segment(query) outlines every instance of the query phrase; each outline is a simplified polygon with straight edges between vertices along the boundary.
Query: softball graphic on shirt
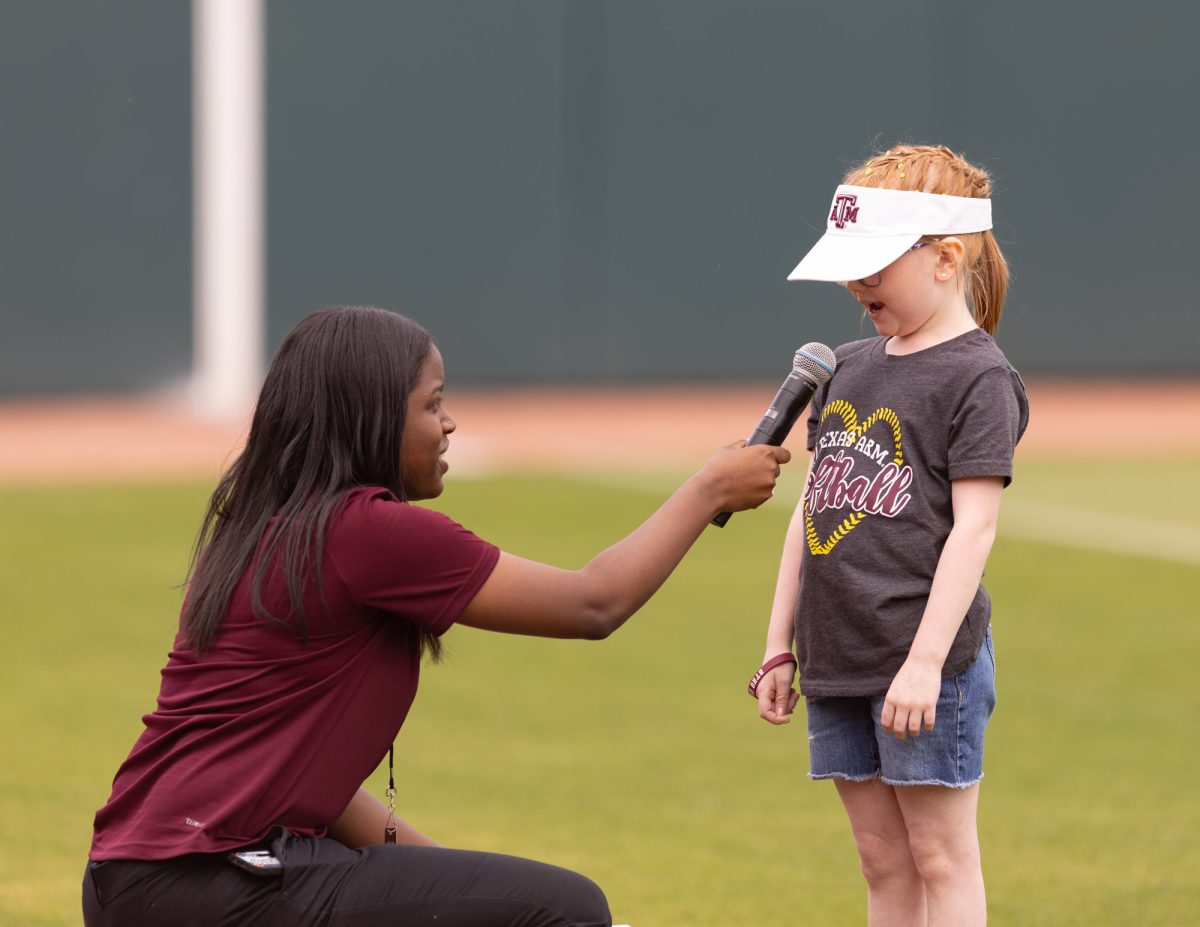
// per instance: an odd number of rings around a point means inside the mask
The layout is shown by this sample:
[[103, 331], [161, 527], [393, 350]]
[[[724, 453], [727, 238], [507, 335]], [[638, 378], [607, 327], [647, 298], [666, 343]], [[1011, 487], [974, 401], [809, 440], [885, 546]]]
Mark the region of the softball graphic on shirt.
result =
[[[904, 462], [903, 438], [899, 418], [891, 408], [879, 407], [860, 422], [854, 406], [840, 398], [831, 402], [822, 410], [818, 442], [814, 450], [817, 460], [804, 489], [805, 532], [809, 551], [814, 555], [827, 555], [866, 518], [880, 516], [892, 519], [902, 512], [912, 498], [908, 490], [913, 481], [913, 469]], [[814, 517], [826, 512], [845, 513], [829, 535], [822, 539]], [[826, 516], [820, 520], [826, 524], [831, 520]]]

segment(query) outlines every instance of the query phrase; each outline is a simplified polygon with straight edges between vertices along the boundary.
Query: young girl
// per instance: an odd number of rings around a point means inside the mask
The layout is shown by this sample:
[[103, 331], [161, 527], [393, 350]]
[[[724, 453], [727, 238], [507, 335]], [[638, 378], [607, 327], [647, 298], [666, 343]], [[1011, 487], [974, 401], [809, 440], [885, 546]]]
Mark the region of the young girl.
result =
[[163, 670], [157, 708], [143, 718], [145, 729], [117, 773], [109, 801], [97, 813], [82, 893], [86, 927], [156, 925], [171, 927], [436, 924], [440, 927], [609, 927], [605, 897], [591, 881], [563, 869], [507, 856], [443, 848], [403, 821], [361, 787], [396, 737], [416, 694], [422, 653], [438, 654], [440, 636], [456, 624], [489, 631], [566, 638], [602, 638], [613, 632], [657, 590], [716, 513], [755, 507], [769, 497], [787, 450], [760, 447], [721, 449], [640, 527], [577, 570], [559, 569], [504, 553], [441, 514], [408, 503], [442, 493], [449, 437], [457, 428], [443, 401], [443, 359], [424, 328], [402, 316], [372, 308], [333, 308], [306, 317], [284, 340], [265, 379], [245, 449], [218, 484], [204, 522], [175, 645]]
[[991, 338], [1001, 315], [1009, 271], [991, 231], [990, 177], [945, 147], [900, 146], [850, 171], [834, 195], [825, 234], [788, 278], [841, 282], [860, 303], [879, 335], [838, 348], [836, 373], [814, 398], [807, 442], [813, 454], [802, 500], [788, 529], [767, 638], [764, 666], [750, 683], [763, 719], [784, 725], [799, 698], [791, 686], [797, 667], [808, 714], [811, 779], [833, 779], [850, 820], [868, 889], [868, 923], [873, 926], [984, 925], [987, 912], [975, 821], [985, 729], [995, 701], [990, 599], [979, 582], [994, 538], [1002, 488], [1011, 480], [1013, 450], [1028, 421], [1023, 382]]

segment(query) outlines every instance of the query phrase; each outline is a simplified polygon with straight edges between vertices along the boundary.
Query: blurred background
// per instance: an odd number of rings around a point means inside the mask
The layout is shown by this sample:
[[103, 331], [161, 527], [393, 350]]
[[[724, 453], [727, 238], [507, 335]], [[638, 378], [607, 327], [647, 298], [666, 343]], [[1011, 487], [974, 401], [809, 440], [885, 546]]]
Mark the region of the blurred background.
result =
[[[1175, 3], [1006, 4], [677, 0], [384, 2], [380, 0], [266, 0], [262, 33], [265, 167], [264, 359], [296, 320], [327, 303], [373, 303], [414, 316], [434, 332], [459, 383], [777, 379], [791, 348], [811, 339], [840, 344], [864, 332], [857, 312], [833, 286], [786, 283], [786, 275], [823, 229], [827, 201], [846, 167], [899, 140], [947, 144], [994, 173], [997, 234], [1016, 272], [1000, 342], [1024, 374], [1196, 373], [1200, 332], [1194, 273], [1200, 194], [1190, 165], [1200, 141], [1194, 107], [1200, 64], [1192, 46], [1200, 9]], [[182, 0], [0, 0], [0, 396], [161, 389], [188, 379], [193, 359], [192, 36], [190, 5]]]
[[[571, 568], [634, 528], [711, 448], [750, 429], [804, 341], [838, 344], [872, 333], [851, 300], [836, 287], [784, 279], [823, 230], [828, 200], [847, 167], [899, 141], [946, 144], [992, 171], [997, 235], [1015, 273], [998, 341], [1028, 380], [1032, 411], [987, 572], [1000, 671], [979, 820], [993, 924], [1017, 927], [1195, 927], [1200, 906], [1196, 655], [1200, 650], [1200, 310], [1194, 285], [1200, 191], [1196, 181], [1199, 7], [1158, 0], [1132, 4], [703, 0], [0, 0], [0, 627], [0, 927], [74, 924], [93, 815], [150, 708], [176, 621], [188, 553], [214, 480], [239, 443], [249, 396], [285, 331], [324, 304], [375, 304], [421, 320], [447, 357], [455, 433], [447, 493], [433, 504], [510, 552]], [[397, 744], [397, 777], [406, 818], [450, 845], [517, 853], [580, 869], [605, 886], [618, 922], [719, 927], [787, 917], [799, 924], [862, 924], [865, 898], [848, 826], [832, 789], [805, 782], [804, 719], [780, 731], [759, 722], [743, 688], [760, 657], [780, 546], [806, 465], [799, 433], [775, 500], [702, 537], [675, 577], [612, 641], [579, 645], [452, 631]]]

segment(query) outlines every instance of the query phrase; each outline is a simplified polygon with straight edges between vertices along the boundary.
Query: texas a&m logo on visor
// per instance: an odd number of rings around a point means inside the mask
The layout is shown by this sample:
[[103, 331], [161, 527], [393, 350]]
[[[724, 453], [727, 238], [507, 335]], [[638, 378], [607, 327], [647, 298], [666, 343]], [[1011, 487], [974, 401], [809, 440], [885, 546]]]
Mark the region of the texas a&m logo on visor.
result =
[[856, 223], [860, 207], [856, 206], [857, 198], [854, 194], [836, 194], [829, 220], [835, 223], [836, 227], [840, 229], [844, 228], [847, 222]]

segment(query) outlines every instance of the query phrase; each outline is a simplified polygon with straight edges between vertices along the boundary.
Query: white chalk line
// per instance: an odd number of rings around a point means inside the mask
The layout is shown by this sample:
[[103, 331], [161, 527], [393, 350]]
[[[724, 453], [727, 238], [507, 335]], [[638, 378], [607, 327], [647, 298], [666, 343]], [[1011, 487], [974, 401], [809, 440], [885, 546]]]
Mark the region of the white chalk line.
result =
[[999, 529], [1001, 534], [1080, 548], [1133, 556], [1139, 556], [1192, 565], [1200, 565], [1200, 527], [1179, 522], [1132, 517], [1125, 514], [1023, 500], [1013, 500], [1002, 504]]
[[[1006, 499], [1002, 504], [999, 528], [1001, 536], [1126, 556], [1137, 556], [1193, 566], [1200, 565], [1200, 526], [1176, 521], [1135, 517], [1121, 513], [1022, 499]], [[687, 474], [646, 474], [590, 473], [562, 477], [580, 483], [630, 489], [667, 495], [685, 478]], [[801, 487], [784, 481], [765, 507], [791, 511], [800, 499]]]

